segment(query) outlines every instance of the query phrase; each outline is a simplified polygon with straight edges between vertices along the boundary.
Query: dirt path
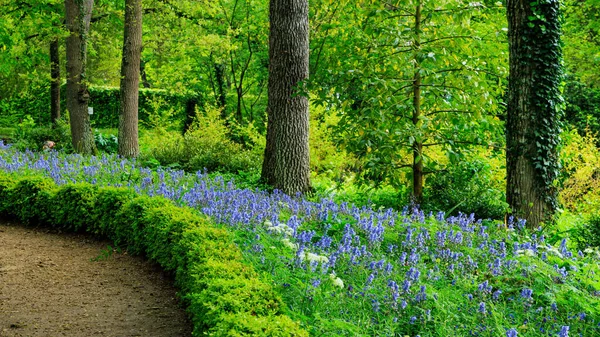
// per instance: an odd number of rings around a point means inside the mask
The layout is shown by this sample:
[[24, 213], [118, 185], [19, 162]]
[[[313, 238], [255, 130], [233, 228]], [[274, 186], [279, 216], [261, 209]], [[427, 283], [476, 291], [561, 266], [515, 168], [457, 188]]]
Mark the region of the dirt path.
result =
[[19, 336], [35, 337], [40, 336], [157, 336], [191, 336], [191, 326], [182, 309], [178, 307], [172, 282], [159, 269], [140, 258], [109, 252], [107, 243], [97, 241], [87, 236], [79, 235], [48, 233], [46, 229], [34, 229], [15, 226], [0, 221], [0, 336], [14, 337]]

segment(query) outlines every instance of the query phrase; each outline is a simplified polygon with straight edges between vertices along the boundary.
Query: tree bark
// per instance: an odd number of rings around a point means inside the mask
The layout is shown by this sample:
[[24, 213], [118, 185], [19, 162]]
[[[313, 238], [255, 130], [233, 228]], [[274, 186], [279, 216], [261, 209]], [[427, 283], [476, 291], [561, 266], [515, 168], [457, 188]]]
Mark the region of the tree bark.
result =
[[309, 142], [309, 110], [308, 97], [301, 92], [304, 81], [309, 77], [309, 37], [308, 0], [270, 0], [269, 71], [267, 112], [268, 116], [267, 141], [262, 171], [262, 180], [283, 192], [290, 194], [308, 192], [311, 188], [310, 181]]
[[50, 43], [50, 54], [51, 76], [51, 86], [50, 90], [51, 104], [51, 119], [53, 126], [56, 125], [57, 120], [59, 120], [61, 116], [60, 107], [60, 67], [59, 46], [59, 42], [57, 38]]
[[183, 133], [185, 136], [185, 133], [189, 130], [193, 123], [196, 117], [196, 107], [198, 102], [197, 98], [191, 98], [187, 100], [186, 105], [185, 112], [186, 110], [186, 118], [184, 124]]
[[526, 219], [528, 228], [536, 228], [543, 222], [550, 220], [557, 207], [556, 190], [553, 185], [558, 169], [557, 146], [558, 142], [560, 102], [559, 86], [561, 69], [560, 62], [561, 57], [560, 42], [559, 1], [550, 1], [535, 8], [539, 15], [545, 16], [545, 20], [537, 20], [530, 1], [522, 0], [508, 0], [507, 7], [510, 70], [508, 88], [506, 129], [507, 201], [516, 217]]
[[226, 101], [226, 94], [223, 64], [219, 63], [214, 64], [215, 71], [215, 75], [217, 86], [217, 102], [218, 106], [221, 110], [221, 118], [227, 122]]
[[140, 60], [140, 73], [142, 82], [142, 86], [145, 88], [150, 88], [151, 86], [151, 85], [148, 79], [147, 74], [145, 70], [145, 62], [141, 57]]
[[65, 0], [66, 26], [70, 33], [66, 40], [67, 73], [66, 103], [70, 118], [73, 149], [77, 152], [87, 154], [93, 154], [97, 151], [92, 133], [88, 111], [89, 93], [87, 89], [86, 78], [87, 41], [94, 0]]
[[121, 71], [120, 94], [119, 122], [118, 137], [118, 154], [125, 157], [137, 157], [139, 153], [138, 134], [138, 106], [142, 41], [142, 0], [126, 0], [125, 5], [125, 13], [124, 38]]

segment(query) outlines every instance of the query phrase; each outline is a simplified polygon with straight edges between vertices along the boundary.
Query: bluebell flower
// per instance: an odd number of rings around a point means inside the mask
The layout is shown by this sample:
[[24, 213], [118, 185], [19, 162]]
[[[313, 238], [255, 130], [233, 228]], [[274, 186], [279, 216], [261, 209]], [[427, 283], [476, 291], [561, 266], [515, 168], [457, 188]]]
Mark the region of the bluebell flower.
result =
[[500, 295], [502, 294], [502, 291], [500, 289], [496, 290], [492, 295], [492, 297], [494, 300], [498, 300]]
[[532, 299], [533, 290], [528, 288], [524, 288], [521, 292], [521, 297], [527, 300]]
[[485, 302], [480, 302], [478, 310], [479, 313], [486, 314], [486, 309]]
[[517, 330], [513, 328], [512, 328], [508, 330], [507, 329], [506, 336], [507, 337], [517, 337], [518, 335]]
[[562, 326], [562, 327], [559, 333], [559, 337], [568, 337], [569, 327], [570, 326]]

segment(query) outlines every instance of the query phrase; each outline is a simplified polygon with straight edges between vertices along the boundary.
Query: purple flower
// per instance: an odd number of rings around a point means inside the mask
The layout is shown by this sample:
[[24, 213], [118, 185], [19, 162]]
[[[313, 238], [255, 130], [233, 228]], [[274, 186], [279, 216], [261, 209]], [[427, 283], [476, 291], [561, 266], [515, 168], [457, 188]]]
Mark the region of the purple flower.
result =
[[492, 295], [492, 296], [494, 300], [498, 300], [500, 295], [502, 294], [502, 291], [499, 289], [495, 291]]
[[518, 335], [517, 330], [513, 328], [509, 329], [506, 333], [506, 337], [517, 337]]
[[532, 299], [533, 290], [528, 288], [524, 288], [521, 293], [521, 297], [525, 299], [526, 300]]
[[562, 327], [559, 333], [559, 337], [568, 337], [569, 327], [570, 326], [562, 326]]
[[481, 302], [479, 305], [478, 311], [483, 314], [486, 314], [486, 309], [485, 302]]

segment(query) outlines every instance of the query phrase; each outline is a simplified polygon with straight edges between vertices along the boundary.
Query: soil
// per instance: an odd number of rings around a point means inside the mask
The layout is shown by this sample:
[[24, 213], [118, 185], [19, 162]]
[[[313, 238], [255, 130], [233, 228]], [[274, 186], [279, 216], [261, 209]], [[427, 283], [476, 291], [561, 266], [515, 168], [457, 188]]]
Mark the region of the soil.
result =
[[178, 303], [172, 279], [156, 266], [138, 257], [133, 257], [109, 248], [109, 244], [85, 235], [61, 234], [41, 228], [35, 229], [14, 225], [3, 219], [0, 223], [0, 337], [73, 336], [157, 336], [191, 336], [191, 324]]

